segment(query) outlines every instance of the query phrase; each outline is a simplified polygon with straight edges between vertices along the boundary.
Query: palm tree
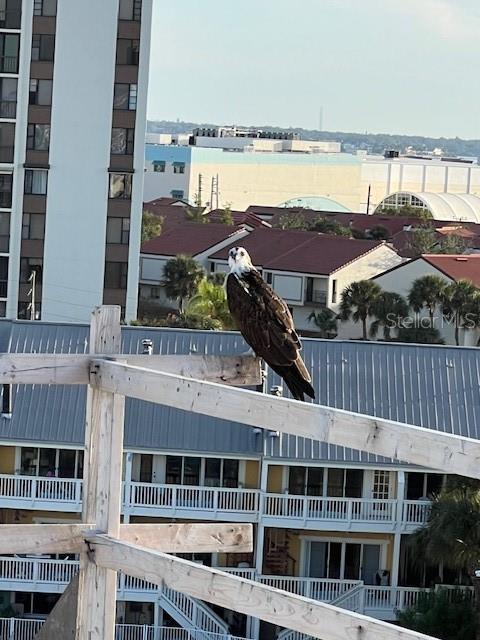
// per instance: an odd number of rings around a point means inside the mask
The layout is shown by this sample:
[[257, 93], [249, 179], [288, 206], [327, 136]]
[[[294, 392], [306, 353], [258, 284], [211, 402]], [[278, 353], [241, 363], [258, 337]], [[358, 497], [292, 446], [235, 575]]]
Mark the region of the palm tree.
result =
[[172, 299], [178, 300], [178, 308], [180, 313], [183, 313], [184, 301], [194, 295], [200, 282], [205, 275], [204, 269], [191, 256], [179, 255], [167, 261], [164, 267], [164, 275], [163, 282], [167, 296]]
[[371, 313], [376, 319], [370, 326], [370, 337], [375, 338], [381, 326], [383, 326], [383, 336], [385, 340], [390, 340], [391, 336], [391, 330], [400, 325], [400, 320], [408, 316], [409, 311], [409, 307], [405, 298], [399, 294], [394, 292], [389, 292], [383, 291], [372, 304]]
[[233, 320], [228, 308], [225, 291], [223, 287], [204, 278], [198, 285], [197, 293], [189, 300], [186, 311], [186, 316], [191, 314], [209, 318], [219, 321], [224, 329], [229, 329], [233, 328]]
[[318, 332], [321, 338], [332, 339], [337, 335], [337, 316], [331, 309], [325, 308], [316, 313], [312, 312], [308, 317], [308, 321], [313, 322], [319, 330]]
[[[409, 543], [414, 551], [414, 555], [422, 561], [428, 561], [432, 563], [442, 563], [451, 569], [467, 571], [475, 590], [477, 613], [480, 614], [480, 578], [477, 574], [480, 569], [480, 485], [478, 481], [462, 478], [452, 478], [446, 488], [433, 498], [432, 508], [426, 525], [413, 534]], [[477, 629], [477, 640], [480, 640], [480, 624]]]
[[443, 278], [433, 275], [426, 275], [414, 281], [408, 295], [408, 302], [415, 312], [418, 313], [424, 309], [422, 308], [427, 308], [430, 319], [430, 326], [434, 327], [434, 316], [437, 306], [441, 304], [443, 297], [443, 292], [447, 284]]
[[480, 290], [468, 280], [459, 280], [446, 286], [443, 291], [442, 307], [442, 311], [444, 315], [449, 321], [453, 321], [455, 325], [455, 339], [456, 345], [459, 345], [459, 332], [460, 328], [467, 328], [471, 319], [470, 314], [476, 314], [478, 309], [478, 301], [480, 297]]
[[354, 322], [362, 321], [363, 340], [368, 340], [367, 331], [367, 318], [373, 314], [373, 305], [382, 292], [381, 287], [376, 283], [370, 280], [365, 280], [351, 283], [343, 292], [340, 307], [340, 312], [339, 317], [343, 322], [352, 318]]

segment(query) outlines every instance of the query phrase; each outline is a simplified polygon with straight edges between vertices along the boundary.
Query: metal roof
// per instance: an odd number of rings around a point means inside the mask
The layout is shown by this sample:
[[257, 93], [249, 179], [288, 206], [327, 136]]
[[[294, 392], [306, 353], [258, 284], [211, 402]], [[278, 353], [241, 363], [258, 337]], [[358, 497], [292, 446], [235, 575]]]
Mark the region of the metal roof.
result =
[[[473, 348], [304, 339], [304, 358], [312, 375], [318, 403], [480, 439], [480, 349]], [[276, 458], [371, 463], [388, 461], [373, 455], [283, 434], [278, 437], [265, 436], [264, 440], [249, 427], [136, 400], [126, 399], [125, 444], [126, 448], [220, 453], [255, 457], [263, 454]], [[20, 385], [14, 388], [13, 417], [0, 419], [0, 441], [9, 441], [81, 446], [83, 442], [86, 389], [78, 387], [33, 385]], [[122, 327], [123, 353], [142, 353], [142, 339], [149, 338], [154, 342], [154, 353], [236, 354], [245, 352], [247, 347], [239, 333], [130, 327]], [[12, 321], [0, 321], [0, 345], [7, 345], [10, 352], [86, 352], [88, 348], [88, 327], [84, 325]], [[275, 376], [269, 375], [268, 388], [280, 382]]]

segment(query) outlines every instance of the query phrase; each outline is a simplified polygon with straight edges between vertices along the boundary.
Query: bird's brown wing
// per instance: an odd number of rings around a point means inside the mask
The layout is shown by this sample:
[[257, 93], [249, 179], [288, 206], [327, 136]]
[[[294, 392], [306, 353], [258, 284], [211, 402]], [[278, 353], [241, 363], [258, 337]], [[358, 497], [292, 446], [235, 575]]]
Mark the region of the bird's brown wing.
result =
[[299, 361], [299, 368], [306, 380], [310, 380], [310, 376], [299, 356], [301, 345], [299, 338], [295, 330], [291, 314], [286, 304], [263, 279], [257, 271], [253, 271], [245, 275], [245, 281], [241, 281], [233, 274], [229, 275], [226, 282], [228, 304], [231, 311], [243, 336], [257, 354], [274, 367], [279, 366], [289, 366]]

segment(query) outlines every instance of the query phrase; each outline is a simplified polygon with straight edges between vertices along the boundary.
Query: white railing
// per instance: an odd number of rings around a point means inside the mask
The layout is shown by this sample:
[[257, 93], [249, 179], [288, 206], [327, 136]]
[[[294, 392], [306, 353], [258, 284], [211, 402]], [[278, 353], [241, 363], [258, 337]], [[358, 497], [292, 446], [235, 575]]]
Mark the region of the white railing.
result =
[[[427, 520], [431, 505], [430, 501], [403, 501], [403, 508], [398, 508], [398, 500], [380, 500], [357, 498], [338, 498], [265, 493], [260, 501], [261, 491], [253, 489], [194, 486], [131, 482], [124, 485], [124, 506], [128, 508], [131, 514], [185, 516], [187, 511], [192, 517], [224, 517], [227, 513], [229, 518], [242, 520], [257, 521], [260, 508], [263, 504], [260, 516], [277, 519], [281, 525], [283, 519], [296, 519], [305, 523], [326, 521], [393, 525], [400, 517], [404, 526], [421, 526]], [[82, 499], [82, 480], [0, 474], [0, 507], [57, 510], [80, 512]]]
[[335, 599], [330, 602], [330, 604], [352, 611], [359, 612], [364, 612], [364, 598], [365, 588], [363, 582], [359, 582], [358, 584], [341, 594]]
[[330, 602], [356, 586], [363, 584], [359, 581], [347, 581], [331, 579], [273, 576], [261, 575], [256, 579], [265, 584], [306, 597], [321, 601]]
[[403, 508], [402, 521], [404, 524], [421, 526], [427, 521], [430, 511], [432, 502], [428, 501], [409, 500], [403, 502]]
[[427, 589], [408, 587], [393, 587], [371, 586], [365, 586], [364, 591], [364, 610], [388, 610], [393, 612], [413, 606], [418, 600], [420, 594], [429, 592], [431, 590]]
[[279, 518], [293, 518], [305, 521], [312, 520], [328, 520], [354, 522], [372, 522], [393, 523], [396, 519], [396, 500], [380, 500], [356, 498], [341, 498], [301, 496], [286, 494], [266, 494], [264, 502], [264, 515]]
[[[148, 625], [117, 624], [116, 629], [115, 640], [246, 640], [236, 636], [232, 636], [228, 634], [218, 634], [193, 628], [159, 627]], [[35, 635], [43, 625], [45, 621], [42, 619], [12, 618], [0, 618], [0, 640], [34, 640]]]
[[69, 583], [78, 570], [78, 561], [48, 559], [42, 558], [21, 558], [0, 556], [0, 580], [3, 581], [19, 583], [28, 583], [32, 586], [39, 585], [65, 585]]
[[214, 487], [194, 486], [132, 482], [129, 486], [131, 495], [125, 497], [129, 505], [134, 511], [136, 507], [151, 507], [155, 509], [165, 509], [172, 512], [182, 510], [207, 512], [249, 513], [254, 514], [258, 513], [259, 501], [259, 491], [254, 489], [246, 489]]
[[25, 508], [47, 508], [58, 507], [57, 503], [62, 502], [62, 508], [67, 505], [74, 511], [81, 511], [82, 491], [82, 480], [44, 477], [13, 475], [1, 474], [0, 479], [0, 496], [5, 507], [14, 506], [24, 502]]
[[164, 586], [161, 591], [162, 599], [171, 607], [175, 608], [192, 627], [208, 633], [219, 634], [228, 634], [228, 626], [221, 618], [205, 605], [199, 601], [188, 596], [183, 593], [174, 590]]

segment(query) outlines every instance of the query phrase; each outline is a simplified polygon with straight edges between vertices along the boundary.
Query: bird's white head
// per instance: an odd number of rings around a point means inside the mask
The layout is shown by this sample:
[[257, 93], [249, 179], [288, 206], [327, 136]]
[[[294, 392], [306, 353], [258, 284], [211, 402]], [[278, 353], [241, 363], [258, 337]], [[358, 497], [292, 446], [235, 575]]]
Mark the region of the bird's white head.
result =
[[250, 256], [244, 247], [234, 247], [229, 250], [228, 262], [230, 269], [230, 273], [240, 276], [247, 272], [255, 269], [252, 263]]

